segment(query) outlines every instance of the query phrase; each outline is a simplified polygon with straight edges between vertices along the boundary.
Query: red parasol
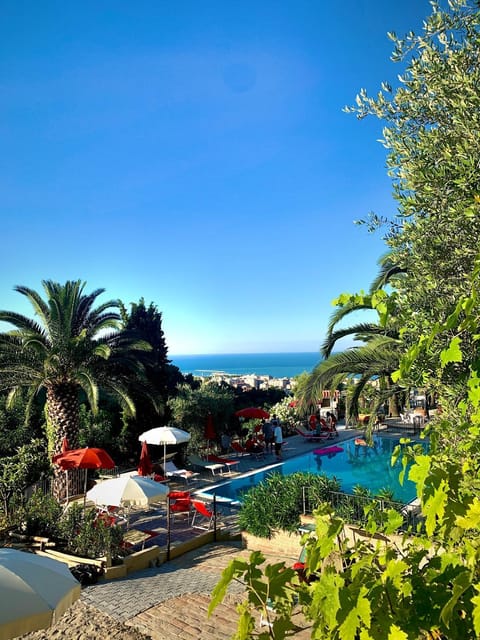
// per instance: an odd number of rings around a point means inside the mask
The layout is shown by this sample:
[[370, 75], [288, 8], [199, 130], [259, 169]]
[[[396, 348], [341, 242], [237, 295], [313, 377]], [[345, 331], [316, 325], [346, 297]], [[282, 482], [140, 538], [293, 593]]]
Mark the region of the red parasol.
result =
[[69, 445], [67, 437], [65, 436], [62, 441], [61, 450], [61, 452], [62, 454], [69, 450]]
[[216, 433], [213, 421], [213, 417], [211, 413], [209, 412], [207, 416], [206, 424], [205, 425], [204, 436], [207, 441], [214, 440], [215, 440], [216, 436]]
[[265, 419], [269, 418], [270, 414], [266, 411], [260, 408], [252, 407], [247, 407], [236, 412], [235, 415], [238, 417], [242, 417], [248, 419]]
[[138, 475], [143, 476], [149, 476], [152, 474], [153, 470], [148, 448], [147, 442], [143, 440], [139, 462], [138, 471]]
[[207, 441], [207, 447], [208, 453], [210, 448], [210, 441], [216, 439], [216, 433], [211, 412], [209, 412], [207, 416], [206, 424], [205, 425], [204, 436]]
[[102, 449], [85, 447], [87, 448], [68, 450], [64, 453], [61, 453], [53, 456], [53, 461], [63, 469], [81, 468], [82, 469], [111, 469], [115, 467], [115, 463], [106, 451]]
[[115, 467], [115, 463], [105, 450], [97, 448], [88, 448], [68, 450], [64, 453], [54, 455], [52, 459], [54, 463], [58, 465], [64, 470], [76, 468], [81, 469], [85, 469], [85, 475], [84, 506], [86, 501], [87, 479], [87, 469], [111, 469]]

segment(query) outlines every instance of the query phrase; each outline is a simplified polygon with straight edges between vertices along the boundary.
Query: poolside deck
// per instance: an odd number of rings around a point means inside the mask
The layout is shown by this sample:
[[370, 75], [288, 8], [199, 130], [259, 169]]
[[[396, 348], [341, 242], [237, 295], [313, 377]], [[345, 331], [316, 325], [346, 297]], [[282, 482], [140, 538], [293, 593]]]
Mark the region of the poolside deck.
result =
[[[193, 538], [204, 534], [205, 530], [192, 527], [191, 517], [181, 516], [176, 516], [171, 524], [169, 532], [165, 508], [136, 509], [131, 512], [129, 522], [129, 530], [139, 532], [135, 542], [135, 533], [131, 534], [132, 544], [132, 551], [156, 545], [166, 549], [168, 544], [173, 545], [189, 541]], [[274, 454], [267, 454], [263, 457], [258, 457], [247, 455], [238, 458], [239, 464], [230, 472], [214, 475], [208, 470], [201, 472], [195, 481], [190, 481], [188, 485], [182, 481], [169, 483], [172, 490], [187, 489], [194, 493], [209, 493], [210, 487], [253, 471], [265, 468], [278, 463]], [[285, 439], [282, 454], [284, 460], [307, 453], [319, 447], [319, 443], [306, 441], [301, 435], [295, 435]], [[228, 530], [235, 536], [238, 510], [237, 506], [219, 502], [217, 514], [217, 529]], [[354, 429], [346, 429], [340, 424], [337, 437], [325, 440], [325, 446], [338, 443], [358, 435], [361, 431]]]
[[[189, 541], [204, 534], [206, 530], [192, 527], [191, 517], [177, 516], [171, 523], [169, 531], [165, 507], [146, 509], [136, 509], [131, 511], [129, 525], [132, 551], [156, 545], [162, 548]], [[214, 475], [208, 470], [201, 472], [196, 479], [187, 485], [182, 481], [169, 483], [172, 490], [187, 489], [194, 493], [208, 494], [211, 487], [253, 471], [265, 468], [278, 462], [272, 453], [259, 458], [249, 455], [238, 458], [239, 464], [230, 472]], [[319, 447], [319, 442], [309, 442], [298, 434], [285, 439], [283, 450], [283, 460], [307, 453]], [[238, 510], [236, 506], [218, 502], [217, 530], [231, 531], [233, 536], [237, 531], [236, 527]], [[412, 436], [411, 430], [398, 419], [388, 418], [379, 433], [384, 437]], [[339, 443], [362, 434], [363, 430], [349, 428], [339, 425], [337, 437], [325, 441], [325, 446]]]

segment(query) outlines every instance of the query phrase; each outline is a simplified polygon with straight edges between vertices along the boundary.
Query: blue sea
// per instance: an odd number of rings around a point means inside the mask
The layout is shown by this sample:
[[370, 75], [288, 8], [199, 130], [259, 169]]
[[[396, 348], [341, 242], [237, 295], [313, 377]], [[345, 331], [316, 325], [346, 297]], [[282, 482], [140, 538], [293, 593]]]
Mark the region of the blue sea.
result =
[[303, 352], [299, 353], [274, 353], [230, 354], [180, 355], [170, 355], [171, 362], [178, 367], [182, 373], [205, 377], [211, 376], [215, 372], [220, 372], [237, 375], [255, 374], [260, 375], [267, 375], [277, 378], [292, 378], [304, 372], [311, 372], [321, 359], [319, 352]]

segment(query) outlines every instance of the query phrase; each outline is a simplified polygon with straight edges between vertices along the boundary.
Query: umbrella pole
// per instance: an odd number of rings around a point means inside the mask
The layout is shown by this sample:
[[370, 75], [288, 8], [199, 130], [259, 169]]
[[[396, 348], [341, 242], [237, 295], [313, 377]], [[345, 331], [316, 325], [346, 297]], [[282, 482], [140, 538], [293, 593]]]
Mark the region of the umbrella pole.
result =
[[85, 473], [84, 488], [84, 511], [86, 507], [86, 499], [87, 485], [88, 469], [85, 469]]
[[166, 444], [164, 441], [164, 454], [163, 469], [164, 475], [166, 478]]
[[171, 536], [170, 510], [170, 498], [168, 493], [167, 498], [167, 561], [171, 560], [170, 559]]

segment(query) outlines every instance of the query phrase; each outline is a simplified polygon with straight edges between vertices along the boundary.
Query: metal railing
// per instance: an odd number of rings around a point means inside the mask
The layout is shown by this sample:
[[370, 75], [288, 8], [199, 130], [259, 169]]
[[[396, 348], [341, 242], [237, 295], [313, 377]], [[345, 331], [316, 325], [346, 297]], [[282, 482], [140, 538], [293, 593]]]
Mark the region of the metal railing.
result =
[[[403, 519], [403, 523], [400, 527], [401, 530], [415, 529], [421, 521], [419, 510], [416, 505], [403, 503], [384, 499], [332, 491], [328, 492], [328, 496], [319, 496], [312, 487], [305, 486], [302, 493], [303, 501], [303, 515], [311, 515], [321, 502], [327, 502], [334, 508], [336, 513], [345, 520], [352, 524], [365, 525], [372, 514], [380, 522], [386, 520], [388, 510], [393, 510], [399, 513]], [[367, 513], [367, 506], [370, 508]]]

